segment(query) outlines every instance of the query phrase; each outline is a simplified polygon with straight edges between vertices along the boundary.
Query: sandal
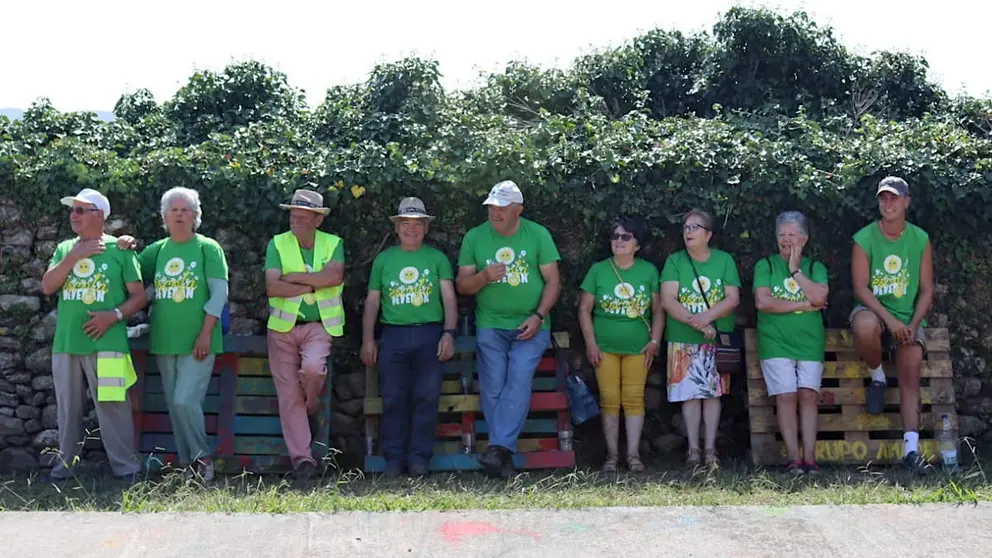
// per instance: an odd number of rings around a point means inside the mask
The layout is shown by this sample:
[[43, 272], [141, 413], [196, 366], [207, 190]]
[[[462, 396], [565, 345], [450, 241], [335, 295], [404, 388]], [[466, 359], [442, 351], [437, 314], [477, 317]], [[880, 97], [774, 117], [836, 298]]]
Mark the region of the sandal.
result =
[[609, 455], [604, 463], [602, 467], [602, 471], [608, 473], [613, 473], [617, 472], [617, 468], [619, 459], [617, 455]]
[[700, 462], [700, 449], [689, 449], [687, 453], [686, 462], [686, 466], [692, 468], [699, 466]]
[[705, 453], [705, 464], [712, 470], [718, 469], [720, 465], [719, 459], [715, 449], [707, 449]]
[[627, 461], [628, 467], [630, 471], [636, 473], [645, 471], [645, 466], [638, 456], [634, 455], [627, 455]]

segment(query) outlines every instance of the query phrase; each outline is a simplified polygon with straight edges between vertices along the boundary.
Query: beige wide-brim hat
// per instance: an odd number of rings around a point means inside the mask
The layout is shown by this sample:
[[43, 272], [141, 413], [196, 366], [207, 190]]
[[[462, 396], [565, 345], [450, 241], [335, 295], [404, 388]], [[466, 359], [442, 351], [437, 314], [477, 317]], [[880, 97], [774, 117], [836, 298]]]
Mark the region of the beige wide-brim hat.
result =
[[324, 203], [323, 196], [315, 191], [301, 189], [296, 190], [290, 203], [288, 204], [279, 204], [280, 209], [303, 209], [323, 215], [329, 214], [329, 208], [324, 207]]
[[395, 223], [397, 219], [404, 218], [425, 219], [430, 223], [435, 217], [427, 213], [423, 202], [419, 198], [413, 197], [407, 197], [402, 200], [399, 205], [398, 210], [396, 215], [389, 217]]

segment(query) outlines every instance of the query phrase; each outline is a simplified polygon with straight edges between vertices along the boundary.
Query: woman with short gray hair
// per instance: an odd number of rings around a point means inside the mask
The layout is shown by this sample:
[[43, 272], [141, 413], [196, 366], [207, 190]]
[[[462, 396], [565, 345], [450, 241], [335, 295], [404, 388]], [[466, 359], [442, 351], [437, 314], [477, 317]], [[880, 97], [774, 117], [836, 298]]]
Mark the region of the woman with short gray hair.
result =
[[[819, 473], [815, 458], [820, 383], [824, 367], [825, 329], [821, 313], [826, 306], [829, 292], [827, 268], [821, 263], [804, 256], [803, 251], [809, 238], [807, 218], [799, 211], [785, 211], [776, 218], [778, 253], [757, 261], [753, 285], [758, 316], [757, 322], [759, 359], [768, 394], [776, 399], [778, 423], [788, 455], [787, 470], [794, 475]], [[802, 454], [799, 445], [799, 429], [802, 433]]]
[[[201, 224], [202, 212], [198, 191], [177, 186], [167, 191], [161, 198], [161, 214], [168, 236], [149, 245], [141, 251], [139, 258], [145, 283], [152, 283], [154, 294], [151, 298], [150, 329], [150, 354], [156, 355], [156, 364], [160, 372], [180, 463], [196, 464], [197, 472], [205, 482], [214, 478], [213, 451], [208, 446], [202, 407], [213, 370], [216, 355], [223, 352], [222, 330], [219, 322], [228, 294], [228, 268], [224, 251], [216, 241], [196, 232]], [[136, 248], [137, 242], [132, 237], [121, 236], [118, 244], [125, 249]]]

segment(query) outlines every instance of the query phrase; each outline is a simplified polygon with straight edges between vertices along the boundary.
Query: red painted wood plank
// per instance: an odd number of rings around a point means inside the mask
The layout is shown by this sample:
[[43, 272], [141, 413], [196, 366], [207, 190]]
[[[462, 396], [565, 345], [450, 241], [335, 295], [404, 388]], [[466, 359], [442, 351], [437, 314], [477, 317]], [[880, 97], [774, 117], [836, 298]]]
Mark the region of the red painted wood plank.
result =
[[462, 436], [463, 428], [462, 424], [453, 423], [455, 424], [438, 424], [436, 430], [435, 436], [439, 438], [454, 437]]
[[540, 360], [538, 365], [535, 372], [555, 372], [557, 369], [557, 363], [555, 357], [545, 357]]
[[560, 411], [567, 410], [568, 407], [566, 394], [558, 392], [537, 392], [532, 394], [530, 411]]
[[575, 452], [569, 451], [543, 451], [541, 452], [531, 452], [518, 454], [523, 457], [524, 463], [524, 468], [528, 469], [551, 468], [575, 468]]
[[237, 375], [238, 355], [233, 353], [223, 353], [215, 361], [215, 370], [220, 370], [220, 403], [217, 421], [217, 445], [215, 451], [215, 456], [228, 456], [234, 454], [234, 425], [236, 414], [235, 404], [237, 387]]

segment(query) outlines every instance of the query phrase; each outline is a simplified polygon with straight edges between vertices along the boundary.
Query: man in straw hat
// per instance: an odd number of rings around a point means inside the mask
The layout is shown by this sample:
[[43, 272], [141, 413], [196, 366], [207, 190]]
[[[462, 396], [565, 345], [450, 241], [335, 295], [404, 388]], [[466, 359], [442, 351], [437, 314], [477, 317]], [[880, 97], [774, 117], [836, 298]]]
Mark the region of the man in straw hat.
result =
[[77, 237], [58, 243], [42, 282], [42, 292], [48, 296], [58, 294], [56, 331], [52, 349], [52, 368], [58, 413], [59, 453], [50, 473], [52, 481], [62, 481], [72, 476], [83, 441], [84, 386], [88, 384], [94, 401], [102, 441], [114, 474], [133, 481], [140, 469], [135, 450], [130, 398], [127, 389], [136, 382], [127, 336], [126, 319], [145, 306], [146, 298], [136, 253], [119, 249], [116, 237], [104, 234], [104, 225], [110, 213], [110, 202], [99, 191], [84, 189], [76, 195], [62, 198], [61, 203], [69, 207], [70, 226]]
[[[434, 217], [426, 213], [422, 200], [410, 196], [400, 202], [397, 214], [390, 218], [394, 224], [398, 243], [379, 254], [373, 262], [363, 316], [363, 339], [361, 358], [366, 366], [377, 366], [383, 409], [380, 435], [388, 476], [400, 475], [405, 467], [412, 477], [426, 474], [433, 453], [441, 384], [441, 363], [453, 356], [458, 314], [451, 262], [444, 253], [422, 242]], [[381, 310], [383, 328], [378, 346], [375, 339], [375, 327]]]
[[529, 413], [533, 375], [551, 340], [549, 314], [560, 294], [559, 261], [560, 257], [550, 232], [543, 226], [522, 217], [523, 196], [516, 184], [508, 180], [495, 184], [484, 203], [488, 210], [488, 221], [468, 231], [463, 240], [458, 261], [457, 288], [462, 295], [476, 295], [477, 356], [481, 405], [489, 430], [489, 450], [478, 459], [490, 476], [510, 476], [514, 471], [512, 456], [516, 451], [516, 442]]
[[341, 297], [344, 269], [344, 254], [341, 237], [318, 230], [329, 210], [323, 203], [323, 196], [317, 192], [302, 189], [296, 191], [290, 203], [278, 206], [289, 211], [290, 230], [275, 236], [268, 244], [264, 266], [267, 294], [269, 298], [268, 341], [269, 364], [278, 397], [280, 419], [286, 445], [296, 474], [301, 477], [309, 477], [315, 472], [317, 463], [313, 457], [310, 418], [318, 409], [320, 392], [327, 378], [327, 359], [330, 354], [332, 337], [342, 337], [345, 318]]

